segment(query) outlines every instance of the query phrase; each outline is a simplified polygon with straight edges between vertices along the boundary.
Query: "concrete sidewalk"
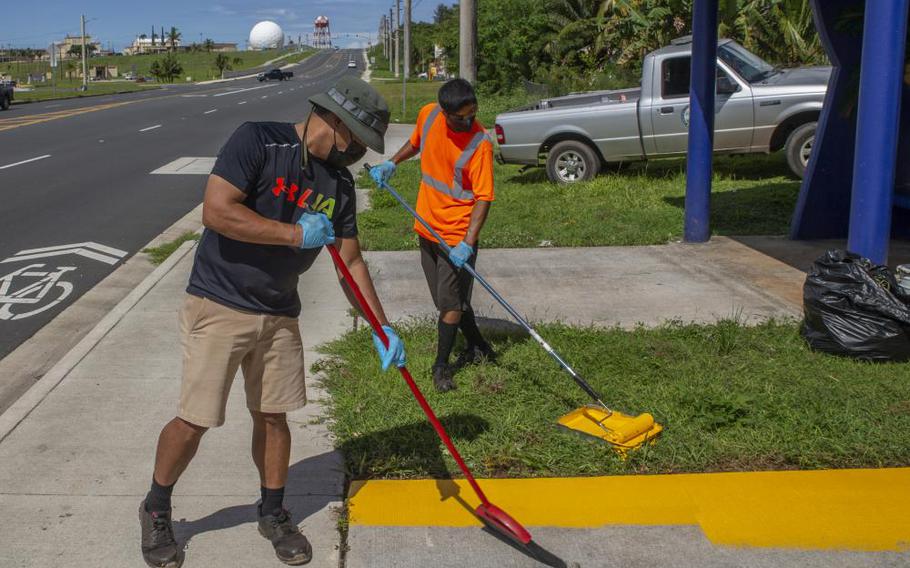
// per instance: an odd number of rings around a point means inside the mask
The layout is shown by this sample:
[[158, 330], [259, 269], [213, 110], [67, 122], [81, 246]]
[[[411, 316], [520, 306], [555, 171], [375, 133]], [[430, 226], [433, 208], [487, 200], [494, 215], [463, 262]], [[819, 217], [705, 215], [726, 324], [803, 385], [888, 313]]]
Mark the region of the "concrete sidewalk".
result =
[[[179, 388], [180, 362], [176, 317], [192, 263], [192, 244], [186, 244], [148, 278], [31, 390], [0, 417], [0, 550], [0, 567], [141, 567], [136, 510], [148, 487], [156, 437], [162, 425], [174, 415]], [[314, 545], [316, 568], [338, 567], [345, 544], [348, 568], [379, 566], [506, 566], [569, 565], [598, 567], [616, 564], [659, 566], [897, 566], [907, 555], [884, 553], [842, 553], [723, 548], [712, 545], [696, 527], [650, 527], [534, 528], [541, 547], [534, 558], [476, 528], [351, 526], [346, 544], [341, 542], [335, 510], [343, 502], [344, 472], [324, 422], [324, 394], [311, 374], [307, 379], [311, 405], [290, 415], [294, 435], [287, 503]], [[798, 307], [789, 299], [803, 278], [796, 270], [731, 241], [719, 238], [709, 245], [594, 249], [544, 249], [481, 252], [480, 270], [530, 318], [601, 324], [657, 323], [668, 318], [705, 321], [739, 312], [749, 319], [795, 315]], [[207, 433], [198, 455], [174, 491], [177, 538], [188, 545], [186, 566], [278, 567], [269, 544], [257, 534], [254, 523], [259, 480], [248, 453], [251, 428], [240, 381], [235, 381], [225, 426]], [[301, 325], [308, 364], [317, 360], [316, 346], [349, 330], [352, 322], [328, 255], [323, 254], [299, 282], [303, 306]], [[391, 318], [430, 313], [428, 295], [413, 252], [368, 254], [368, 260]], [[480, 312], [501, 318], [488, 297], [478, 295]]]
[[[105, 333], [103, 328], [113, 322], [101, 322], [100, 340], [74, 361], [64, 360], [41, 381], [63, 377], [51, 392], [28, 393], [0, 417], [0, 544], [0, 567], [145, 566], [139, 552], [137, 507], [147, 489], [158, 431], [175, 413], [179, 391], [180, 361], [176, 317], [194, 256], [189, 243], [156, 271], [140, 292], [127, 298], [114, 313], [121, 317]], [[197, 456], [175, 489], [175, 527], [179, 541], [187, 543], [187, 566], [279, 566], [268, 542], [258, 535], [254, 524], [259, 478], [249, 456], [251, 425], [244, 401], [241, 381], [237, 380], [230, 400], [226, 426], [208, 432]], [[344, 479], [340, 455], [334, 451], [322, 417], [324, 394], [310, 375], [307, 389], [312, 404], [289, 416], [294, 437], [286, 503], [314, 544], [314, 567], [337, 567], [340, 546], [335, 509], [341, 505]], [[327, 255], [301, 279], [306, 323], [301, 325], [308, 364], [316, 360], [315, 346], [349, 329], [348, 305], [338, 286]], [[320, 289], [318, 299], [305, 290]]]
[[[773, 317], [778, 319], [800, 317], [804, 273], [726, 237], [715, 237], [711, 242], [701, 245], [672, 244], [655, 246], [515, 249], [488, 249], [479, 251], [477, 271], [526, 318], [532, 321], [561, 321], [569, 324], [632, 327], [638, 324], [653, 326], [672, 320], [706, 323], [730, 317], [753, 323]], [[365, 253], [384, 305], [396, 318], [433, 316], [435, 312], [420, 268], [418, 251]], [[509, 321], [508, 313], [480, 286], [475, 284], [474, 307], [479, 315]]]

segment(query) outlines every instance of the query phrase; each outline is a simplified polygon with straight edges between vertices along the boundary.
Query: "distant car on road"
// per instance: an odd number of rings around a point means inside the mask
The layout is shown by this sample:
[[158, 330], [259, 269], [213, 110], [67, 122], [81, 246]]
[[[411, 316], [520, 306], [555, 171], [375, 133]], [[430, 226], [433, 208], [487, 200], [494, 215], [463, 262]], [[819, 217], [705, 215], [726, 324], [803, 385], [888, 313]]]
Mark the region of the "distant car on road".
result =
[[124, 74], [123, 77], [125, 80], [129, 80], [131, 81], [136, 79], [135, 75], [131, 72], [128, 72]]
[[356, 68], [357, 66], [357, 65], [354, 59], [350, 59], [347, 65], [348, 68]]
[[14, 97], [14, 84], [4, 82], [0, 82], [0, 109], [5, 110], [9, 108], [12, 101]]
[[257, 75], [257, 79], [261, 82], [269, 80], [277, 80], [281, 81], [289, 79], [293, 76], [293, 72], [288, 71], [284, 71], [278, 68], [274, 68], [266, 72], [262, 72]]

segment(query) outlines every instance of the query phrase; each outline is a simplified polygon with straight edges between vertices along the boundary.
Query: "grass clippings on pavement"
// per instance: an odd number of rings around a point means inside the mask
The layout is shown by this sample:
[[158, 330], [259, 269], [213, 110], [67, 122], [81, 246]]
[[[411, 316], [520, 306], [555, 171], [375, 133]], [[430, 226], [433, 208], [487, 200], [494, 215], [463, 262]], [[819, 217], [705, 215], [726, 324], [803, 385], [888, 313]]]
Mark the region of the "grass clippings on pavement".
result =
[[[481, 236], [482, 246], [488, 248], [518, 248], [545, 246], [591, 246], [664, 244], [681, 238], [683, 233], [685, 182], [685, 164], [681, 159], [629, 164], [619, 171], [603, 175], [589, 182], [561, 186], [550, 183], [540, 168], [521, 173], [518, 166], [495, 165], [496, 197]], [[776, 156], [717, 157], [711, 203], [711, 222], [714, 235], [778, 235], [787, 233], [799, 190], [799, 181], [791, 178], [782, 157]], [[357, 185], [371, 188], [371, 209], [358, 216], [361, 242], [366, 250], [404, 250], [417, 248], [417, 241], [409, 214], [388, 194], [377, 190], [367, 176], [362, 176]], [[411, 161], [401, 165], [389, 183], [411, 203], [415, 204], [420, 175], [418, 161]]]
[[[669, 324], [656, 329], [582, 329], [553, 324], [540, 326], [540, 333], [618, 410], [652, 413], [665, 428], [656, 445], [637, 451], [623, 462], [606, 444], [559, 428], [555, 422], [562, 414], [590, 401], [533, 340], [499, 339], [494, 346], [501, 355], [500, 363], [465, 369], [456, 375], [458, 390], [444, 394], [434, 392], [429, 372], [435, 353], [435, 326], [427, 322], [397, 326], [408, 348], [408, 366], [475, 474], [490, 477], [529, 477], [754, 470], [910, 466], [910, 366], [899, 364], [870, 364], [811, 352], [799, 336], [796, 323], [768, 322], [751, 328], [731, 320], [711, 325]], [[332, 427], [352, 478], [403, 478], [460, 475], [397, 372], [380, 373], [368, 330], [360, 330], [330, 344], [324, 349], [334, 357], [319, 365], [331, 395]]]
[[177, 238], [173, 240], [155, 247], [146, 248], [140, 251], [149, 255], [149, 260], [156, 266], [161, 264], [183, 244], [188, 241], [197, 241], [201, 238], [201, 234], [193, 231], [188, 231]]

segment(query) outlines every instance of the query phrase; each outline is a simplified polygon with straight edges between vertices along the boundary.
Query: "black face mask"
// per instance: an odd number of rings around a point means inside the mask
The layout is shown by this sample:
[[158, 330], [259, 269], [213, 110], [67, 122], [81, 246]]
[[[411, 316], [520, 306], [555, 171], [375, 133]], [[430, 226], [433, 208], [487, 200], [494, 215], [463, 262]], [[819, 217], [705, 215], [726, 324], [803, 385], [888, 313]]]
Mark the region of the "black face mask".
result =
[[471, 130], [475, 117], [474, 115], [466, 118], [460, 117], [456, 115], [447, 115], [448, 123], [452, 130], [459, 132], [467, 132]]
[[327, 157], [326, 162], [336, 167], [346, 167], [358, 161], [365, 155], [367, 148], [361, 144], [352, 139], [344, 151], [339, 151], [337, 147], [337, 132], [332, 134], [335, 139]]

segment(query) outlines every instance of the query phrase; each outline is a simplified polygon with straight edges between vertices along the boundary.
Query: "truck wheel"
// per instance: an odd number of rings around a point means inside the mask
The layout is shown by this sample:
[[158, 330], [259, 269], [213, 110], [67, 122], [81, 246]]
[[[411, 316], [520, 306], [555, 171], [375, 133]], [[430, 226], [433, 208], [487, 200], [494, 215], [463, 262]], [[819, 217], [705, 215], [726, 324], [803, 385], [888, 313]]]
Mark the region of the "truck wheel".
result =
[[8, 110], [10, 106], [10, 102], [9, 98], [4, 96], [0, 101], [0, 108], [2, 108], [2, 110]]
[[546, 166], [547, 174], [551, 182], [564, 184], [592, 180], [598, 173], [601, 166], [601, 160], [594, 150], [585, 143], [572, 140], [556, 143], [549, 151]]
[[789, 136], [785, 145], [785, 150], [789, 167], [796, 176], [802, 179], [805, 173], [816, 134], [817, 122], [810, 122], [802, 125], [795, 129]]

